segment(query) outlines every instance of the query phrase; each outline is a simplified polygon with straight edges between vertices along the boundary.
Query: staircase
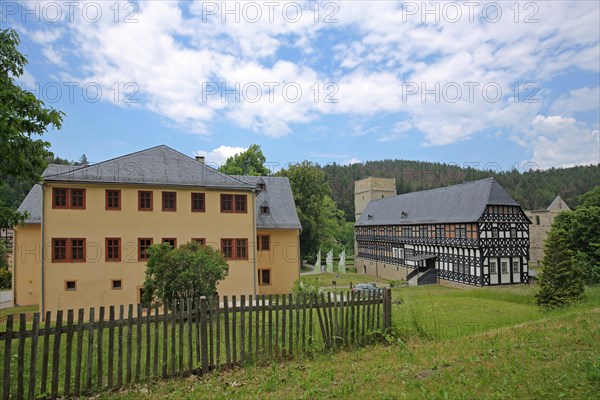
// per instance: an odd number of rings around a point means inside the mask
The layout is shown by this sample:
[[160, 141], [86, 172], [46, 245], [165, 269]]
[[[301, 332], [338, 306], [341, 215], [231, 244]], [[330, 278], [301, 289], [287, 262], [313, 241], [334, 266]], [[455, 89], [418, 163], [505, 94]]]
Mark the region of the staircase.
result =
[[437, 284], [437, 276], [435, 268], [431, 268], [425, 269], [424, 267], [416, 268], [407, 275], [407, 280], [408, 286], [415, 286], [431, 284]]

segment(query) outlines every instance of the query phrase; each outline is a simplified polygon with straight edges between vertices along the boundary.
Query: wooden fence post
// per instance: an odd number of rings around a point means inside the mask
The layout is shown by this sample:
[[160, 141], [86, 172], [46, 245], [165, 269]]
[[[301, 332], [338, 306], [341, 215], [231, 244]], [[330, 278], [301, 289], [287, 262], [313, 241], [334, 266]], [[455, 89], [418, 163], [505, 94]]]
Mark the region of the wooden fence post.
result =
[[209, 369], [208, 354], [208, 349], [207, 326], [207, 302], [206, 297], [200, 297], [200, 318], [201, 342], [202, 372], [203, 376], [207, 374]]

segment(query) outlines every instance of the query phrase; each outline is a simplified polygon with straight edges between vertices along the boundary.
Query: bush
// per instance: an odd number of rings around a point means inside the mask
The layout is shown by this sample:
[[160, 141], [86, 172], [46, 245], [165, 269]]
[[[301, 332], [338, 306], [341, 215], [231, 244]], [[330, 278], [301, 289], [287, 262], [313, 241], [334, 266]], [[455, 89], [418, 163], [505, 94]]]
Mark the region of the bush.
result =
[[0, 268], [0, 289], [11, 289], [12, 285], [12, 273], [6, 268]]
[[321, 289], [317, 286], [315, 284], [303, 282], [301, 280], [297, 280], [294, 284], [293, 288], [293, 292], [294, 296], [305, 296], [310, 297], [313, 295], [317, 295], [321, 293]]

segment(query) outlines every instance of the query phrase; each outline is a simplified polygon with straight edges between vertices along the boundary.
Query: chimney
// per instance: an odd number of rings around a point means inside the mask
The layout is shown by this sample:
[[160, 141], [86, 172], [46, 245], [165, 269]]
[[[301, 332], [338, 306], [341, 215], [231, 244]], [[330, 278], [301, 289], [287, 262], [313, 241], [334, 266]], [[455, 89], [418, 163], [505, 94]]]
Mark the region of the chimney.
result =
[[206, 163], [205, 162], [205, 158], [204, 156], [196, 155], [195, 158], [196, 161], [202, 164]]

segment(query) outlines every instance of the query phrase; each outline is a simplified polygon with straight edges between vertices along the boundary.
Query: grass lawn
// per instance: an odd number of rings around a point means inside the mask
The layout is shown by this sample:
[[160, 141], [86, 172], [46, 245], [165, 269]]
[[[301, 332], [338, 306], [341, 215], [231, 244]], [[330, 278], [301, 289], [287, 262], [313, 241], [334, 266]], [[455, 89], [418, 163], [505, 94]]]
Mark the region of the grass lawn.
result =
[[251, 365], [231, 371], [212, 374], [203, 378], [195, 377], [179, 380], [163, 381], [137, 387], [111, 396], [128, 399], [158, 398], [268, 398], [343, 399], [363, 398], [386, 399], [463, 399], [552, 398], [587, 399], [596, 398], [600, 390], [600, 288], [587, 289], [585, 302], [566, 309], [546, 311], [535, 306], [532, 288], [527, 286], [458, 290], [435, 285], [431, 286], [394, 289], [393, 296], [398, 301], [393, 310], [396, 336], [390, 343], [285, 362]]
[[372, 282], [379, 283], [389, 283], [389, 281], [381, 278], [352, 273], [339, 274], [339, 279], [335, 273], [325, 273], [323, 274], [317, 274], [301, 275], [301, 281], [314, 284], [320, 287], [332, 287], [332, 281], [336, 281], [336, 286], [344, 286], [348, 287], [351, 282], [354, 285], [358, 283], [368, 283]]
[[31, 306], [25, 306], [13, 307], [6, 309], [0, 310], [0, 323], [5, 322], [8, 315], [15, 315], [15, 320], [18, 321], [18, 315], [24, 312], [27, 316], [28, 321], [31, 321], [33, 317], [33, 314], [39, 310], [39, 305], [33, 305]]

